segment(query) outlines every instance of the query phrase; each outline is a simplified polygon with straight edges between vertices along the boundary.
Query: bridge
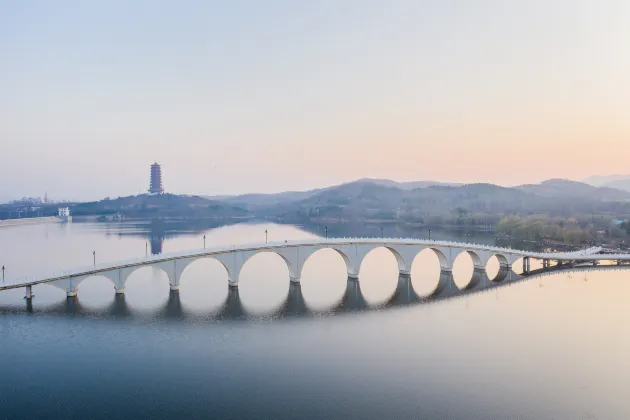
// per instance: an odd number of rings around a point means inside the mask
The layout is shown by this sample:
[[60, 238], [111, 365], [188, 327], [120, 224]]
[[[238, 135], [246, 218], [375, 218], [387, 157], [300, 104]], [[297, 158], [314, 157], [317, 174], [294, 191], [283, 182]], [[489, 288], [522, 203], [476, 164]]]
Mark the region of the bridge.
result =
[[[181, 277], [187, 266], [200, 259], [209, 258], [217, 260], [226, 268], [229, 287], [238, 288], [240, 270], [252, 256], [264, 252], [270, 252], [279, 255], [287, 264], [291, 283], [298, 285], [304, 265], [310, 256], [321, 249], [332, 249], [342, 257], [346, 265], [349, 280], [358, 282], [361, 265], [365, 257], [374, 249], [385, 248], [392, 252], [397, 261], [400, 278], [408, 283], [412, 264], [416, 256], [427, 248], [433, 251], [439, 260], [442, 274], [437, 285], [429, 296], [437, 296], [449, 289], [457, 288], [451, 275], [453, 264], [458, 256], [463, 253], [470, 255], [477, 273], [484, 272], [490, 259], [496, 257], [500, 264], [500, 272], [510, 272], [514, 263], [522, 258], [524, 274], [530, 273], [530, 260], [535, 259], [542, 260], [544, 268], [549, 268], [554, 260], [557, 265], [598, 264], [606, 260], [621, 265], [630, 263], [630, 254], [602, 254], [600, 246], [573, 252], [543, 253], [459, 242], [395, 238], [334, 238], [219, 247], [152, 256], [138, 259], [90, 266], [33, 278], [22, 278], [0, 285], [0, 291], [18, 288], [26, 288], [26, 299], [33, 299], [32, 287], [37, 285], [48, 284], [64, 290], [68, 297], [76, 296], [80, 285], [86, 279], [93, 276], [101, 276], [110, 280], [116, 293], [123, 294], [128, 277], [137, 269], [149, 266], [163, 270], [168, 277], [171, 290], [179, 290]], [[464, 289], [471, 290], [481, 287], [480, 276], [474, 276]], [[498, 275], [496, 281], [500, 281], [502, 276]]]

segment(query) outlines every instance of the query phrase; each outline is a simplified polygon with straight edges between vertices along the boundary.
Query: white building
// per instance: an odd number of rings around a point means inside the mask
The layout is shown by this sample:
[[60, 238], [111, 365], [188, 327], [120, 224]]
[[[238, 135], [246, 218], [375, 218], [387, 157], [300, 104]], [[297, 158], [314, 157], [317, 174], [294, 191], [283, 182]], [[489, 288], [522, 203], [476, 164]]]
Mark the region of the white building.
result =
[[61, 217], [69, 217], [70, 215], [70, 211], [69, 207], [60, 207], [58, 210], [58, 216]]

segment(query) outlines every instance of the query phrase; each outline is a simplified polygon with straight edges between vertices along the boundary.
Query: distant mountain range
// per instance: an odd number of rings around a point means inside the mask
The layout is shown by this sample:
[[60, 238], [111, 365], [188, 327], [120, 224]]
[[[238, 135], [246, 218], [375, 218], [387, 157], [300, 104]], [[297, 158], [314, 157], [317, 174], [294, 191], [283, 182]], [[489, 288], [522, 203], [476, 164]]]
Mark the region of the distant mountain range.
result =
[[630, 195], [630, 191], [623, 191], [623, 190], [606, 186], [597, 187], [586, 183], [561, 179], [552, 179], [536, 184], [522, 185], [514, 188], [539, 196], [561, 198], [580, 198], [611, 201], [618, 200], [622, 201], [627, 199]]
[[204, 196], [204, 198], [236, 204], [243, 204], [259, 206], [268, 206], [304, 200], [324, 192], [334, 190], [349, 185], [357, 184], [360, 185], [367, 184], [393, 188], [397, 188], [403, 190], [412, 190], [420, 188], [425, 188], [433, 186], [460, 186], [464, 184], [429, 181], [396, 182], [392, 180], [364, 178], [358, 180], [343, 184], [327, 187], [305, 191], [292, 191], [277, 193], [266, 194], [260, 193], [226, 196]]
[[425, 188], [435, 186], [460, 186], [465, 185], [460, 183], [452, 183], [433, 181], [422, 181], [400, 182], [395, 181], [386, 179], [382, 179], [362, 178], [354, 182], [357, 183], [370, 183], [383, 186], [390, 187], [399, 188], [405, 190], [412, 190], [420, 188]]
[[560, 179], [552, 179], [536, 184], [505, 187], [489, 184], [459, 184], [430, 181], [407, 182], [403, 183], [380, 179], [361, 179], [349, 183], [301, 192], [286, 192], [274, 194], [250, 194], [226, 197], [209, 197], [216, 201], [246, 209], [254, 217], [276, 218], [289, 222], [318, 221], [359, 221], [374, 220], [405, 221], [424, 225], [431, 224], [438, 225], [462, 223], [465, 214], [479, 224], [492, 225], [505, 215], [521, 215], [544, 214], [552, 216], [569, 217], [599, 213], [612, 217], [630, 216], [630, 192], [608, 187], [597, 187], [580, 182]]
[[[491, 184], [468, 184], [427, 181], [398, 182], [393, 180], [364, 178], [355, 181], [333, 186], [305, 191], [264, 194], [249, 194], [229, 196], [205, 196], [205, 198], [234, 204], [260, 206], [270, 206], [305, 200], [315, 197], [319, 200], [323, 197], [330, 196], [336, 196], [360, 188], [371, 188], [382, 193], [388, 189], [394, 189], [403, 191], [410, 191], [440, 188], [451, 188], [453, 192], [463, 189], [469, 189], [474, 185], [484, 185], [490, 189], [495, 188], [502, 191], [507, 190], [517, 190], [540, 197], [573, 198], [580, 198], [588, 200], [617, 200], [622, 201], [630, 199], [630, 191], [606, 185], [612, 183], [623, 183], [624, 179], [620, 177], [610, 181], [602, 179], [600, 185], [563, 179], [550, 179], [537, 184], [526, 184], [513, 187], [502, 187]], [[419, 195], [423, 191], [418, 191]]]
[[630, 192], [630, 174], [626, 175], [618, 175], [598, 176], [594, 176], [587, 178], [583, 182], [593, 186], [600, 187], [605, 187], [614, 188]]
[[[380, 179], [361, 179], [348, 183], [306, 191], [209, 197], [167, 194], [158, 196], [142, 195], [107, 199], [96, 202], [70, 204], [73, 215], [102, 215], [117, 213], [133, 218], [239, 219], [264, 218], [292, 223], [321, 222], [325, 223], [346, 222], [401, 222], [419, 226], [475, 226], [481, 229], [492, 229], [503, 217], [512, 215], [525, 216], [540, 214], [567, 219], [593, 220], [596, 215], [607, 220], [630, 220], [630, 191], [605, 186], [599, 187], [576, 181], [553, 179], [536, 184], [505, 187], [485, 183], [467, 184], [445, 183], [433, 181], [399, 182]], [[609, 182], [622, 182], [620, 178]]]

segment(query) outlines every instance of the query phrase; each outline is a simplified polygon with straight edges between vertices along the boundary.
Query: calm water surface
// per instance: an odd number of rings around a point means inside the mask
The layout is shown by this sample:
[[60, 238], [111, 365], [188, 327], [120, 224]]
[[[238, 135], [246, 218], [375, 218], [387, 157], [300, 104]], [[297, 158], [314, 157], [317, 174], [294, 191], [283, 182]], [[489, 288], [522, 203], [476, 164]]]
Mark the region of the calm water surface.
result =
[[[287, 266], [279, 256], [259, 253], [243, 269], [237, 294], [228, 291], [226, 273], [218, 261], [196, 261], [184, 271], [180, 293], [170, 293], [165, 273], [147, 267], [132, 273], [123, 296], [115, 297], [112, 284], [96, 276], [81, 283], [77, 299], [67, 299], [62, 291], [48, 285], [35, 286], [33, 305], [27, 308], [23, 290], [0, 291], [0, 419], [169, 419], [173, 418], [378, 419], [630, 419], [630, 306], [630, 270], [561, 272], [547, 277], [532, 278], [478, 294], [429, 303], [393, 306], [390, 302], [398, 280], [396, 260], [387, 249], [378, 249], [369, 254], [361, 268], [360, 291], [366, 306], [359, 311], [347, 302], [345, 263], [335, 251], [319, 250], [305, 265], [300, 288], [290, 287]], [[97, 262], [101, 262], [202, 247], [204, 233], [208, 246], [262, 241], [267, 228], [270, 240], [309, 238], [317, 235], [293, 226], [245, 224], [211, 228], [158, 227], [153, 223], [39, 225], [0, 229], [0, 265], [5, 265], [7, 279], [90, 264], [95, 250]], [[418, 294], [426, 294], [438, 282], [439, 264], [428, 250], [414, 260], [411, 283]], [[465, 285], [472, 274], [472, 263], [466, 254], [457, 259], [454, 274], [457, 284]], [[498, 264], [492, 260], [487, 270], [497, 272]]]

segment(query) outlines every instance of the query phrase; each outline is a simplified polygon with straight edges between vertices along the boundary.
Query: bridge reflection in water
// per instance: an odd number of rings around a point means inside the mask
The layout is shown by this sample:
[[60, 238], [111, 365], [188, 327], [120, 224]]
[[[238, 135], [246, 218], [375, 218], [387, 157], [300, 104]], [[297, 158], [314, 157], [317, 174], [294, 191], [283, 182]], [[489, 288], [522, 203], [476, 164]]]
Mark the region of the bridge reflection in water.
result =
[[131, 318], [136, 317], [156, 319], [185, 320], [206, 320], [214, 322], [225, 320], [248, 320], [270, 318], [282, 318], [332, 315], [352, 312], [369, 311], [432, 304], [448, 299], [453, 299], [474, 294], [482, 294], [488, 291], [533, 279], [560, 273], [571, 273], [620, 270], [630, 272], [630, 266], [571, 267], [560, 266], [535, 270], [525, 274], [518, 274], [511, 270], [501, 270], [494, 279], [490, 279], [485, 271], [475, 270], [468, 285], [475, 284], [474, 288], [458, 288], [452, 280], [452, 272], [440, 272], [440, 283], [452, 285], [448, 288], [430, 296], [421, 296], [416, 293], [408, 276], [403, 275], [399, 276], [397, 286], [391, 297], [384, 303], [377, 305], [369, 305], [362, 294], [360, 282], [348, 277], [345, 291], [341, 299], [328, 310], [311, 309], [306, 303], [302, 293], [301, 284], [291, 282], [285, 300], [276, 310], [264, 315], [255, 315], [248, 311], [241, 301], [239, 288], [229, 288], [226, 300], [218, 309], [202, 314], [186, 310], [182, 304], [178, 290], [170, 290], [168, 298], [163, 306], [147, 312], [140, 311], [127, 304], [125, 294], [116, 294], [111, 304], [101, 309], [94, 309], [83, 306], [77, 296], [69, 297], [55, 305], [34, 309], [32, 299], [26, 299], [25, 307], [8, 306], [4, 307], [0, 306], [0, 313], [21, 313], [82, 316], [104, 318]]

